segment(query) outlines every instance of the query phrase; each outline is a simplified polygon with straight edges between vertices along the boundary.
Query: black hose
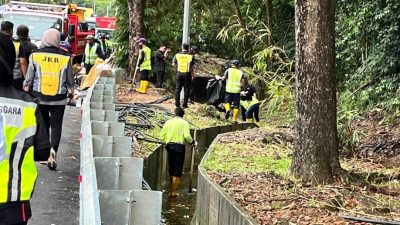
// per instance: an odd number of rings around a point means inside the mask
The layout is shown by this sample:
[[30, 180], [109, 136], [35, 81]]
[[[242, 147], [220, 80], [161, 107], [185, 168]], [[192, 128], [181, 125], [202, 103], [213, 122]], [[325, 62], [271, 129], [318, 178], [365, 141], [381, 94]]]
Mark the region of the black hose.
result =
[[162, 97], [154, 101], [146, 103], [147, 104], [161, 104], [163, 102], [168, 100], [169, 99], [171, 98], [167, 96], [163, 96], [165, 97]]
[[347, 215], [345, 215], [341, 217], [347, 220], [357, 221], [360, 222], [364, 222], [376, 224], [389, 225], [400, 225], [400, 222], [393, 221], [379, 220], [372, 219], [360, 217], [351, 216]]

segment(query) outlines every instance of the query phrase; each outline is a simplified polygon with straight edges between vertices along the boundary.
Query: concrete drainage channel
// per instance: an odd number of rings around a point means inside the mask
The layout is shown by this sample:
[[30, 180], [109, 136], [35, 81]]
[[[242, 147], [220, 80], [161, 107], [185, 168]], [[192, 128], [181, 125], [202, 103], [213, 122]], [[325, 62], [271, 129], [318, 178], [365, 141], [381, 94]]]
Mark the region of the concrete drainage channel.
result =
[[[115, 111], [115, 93], [116, 87], [115, 78], [100, 77], [95, 85], [89, 89], [85, 100], [82, 105], [81, 154], [80, 203], [80, 225], [89, 225], [108, 224], [115, 225], [161, 225], [162, 192], [158, 191], [142, 190], [144, 178], [148, 183], [153, 190], [163, 190], [169, 181], [167, 161], [167, 155], [162, 146], [158, 146], [147, 159], [131, 157], [131, 138], [124, 136], [125, 124], [118, 122], [119, 113]], [[216, 197], [218, 202], [223, 202], [223, 199], [228, 199], [224, 204], [229, 211], [228, 216], [237, 211], [237, 208], [222, 191], [214, 188], [212, 191], [209, 186], [214, 186], [206, 176], [205, 172], [200, 169], [196, 212], [194, 224], [253, 224], [251, 223], [220, 223], [213, 219], [213, 211], [222, 209], [222, 207], [215, 207], [215, 201], [210, 199]], [[251, 128], [254, 124], [236, 124], [206, 128], [197, 130], [198, 150], [201, 156], [205, 153], [218, 134]], [[210, 218], [207, 223], [201, 222], [203, 217]], [[191, 154], [187, 154], [186, 161], [190, 161]], [[204, 207], [210, 207], [210, 211], [205, 210]], [[240, 215], [244, 216], [243, 212], [239, 211]]]
[[80, 206], [80, 225], [98, 225], [102, 224], [113, 225], [155, 225], [160, 224], [161, 216], [162, 192], [156, 191], [142, 190], [143, 176], [143, 159], [131, 157], [131, 139], [124, 136], [124, 123], [118, 123], [118, 113], [114, 111], [115, 109], [114, 99], [115, 95], [115, 78], [110, 78], [100, 77], [94, 86], [90, 88], [82, 106], [81, 151]]

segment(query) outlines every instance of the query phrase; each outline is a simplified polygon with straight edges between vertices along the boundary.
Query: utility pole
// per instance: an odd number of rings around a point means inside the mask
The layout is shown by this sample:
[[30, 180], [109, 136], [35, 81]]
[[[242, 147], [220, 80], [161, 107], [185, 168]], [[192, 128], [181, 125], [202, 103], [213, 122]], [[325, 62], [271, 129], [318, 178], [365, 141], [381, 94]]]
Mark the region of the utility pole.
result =
[[191, 0], [184, 0], [184, 16], [183, 21], [184, 19], [183, 28], [183, 35], [182, 44], [185, 43], [189, 44], [190, 42], [190, 31], [191, 13]]

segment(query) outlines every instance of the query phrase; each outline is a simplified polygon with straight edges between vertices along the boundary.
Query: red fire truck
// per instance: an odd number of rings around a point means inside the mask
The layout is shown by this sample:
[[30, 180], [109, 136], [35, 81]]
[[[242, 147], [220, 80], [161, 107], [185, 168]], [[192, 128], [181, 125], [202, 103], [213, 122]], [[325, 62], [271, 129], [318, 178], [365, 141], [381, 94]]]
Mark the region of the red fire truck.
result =
[[88, 25], [84, 22], [85, 16], [85, 9], [78, 7], [74, 4], [64, 5], [57, 5], [33, 3], [28, 2], [10, 1], [9, 3], [9, 7], [3, 15], [3, 19], [12, 22], [15, 28], [21, 25], [25, 25], [29, 27], [31, 41], [39, 46], [42, 38], [43, 32], [51, 27], [57, 29], [62, 33], [67, 36], [72, 49], [72, 56], [75, 62], [81, 62], [86, 43], [85, 38], [88, 35], [94, 35], [96, 30], [88, 30]]
[[116, 28], [116, 18], [114, 17], [96, 17], [96, 36], [101, 33], [105, 34], [109, 34], [111, 37], [113, 32]]

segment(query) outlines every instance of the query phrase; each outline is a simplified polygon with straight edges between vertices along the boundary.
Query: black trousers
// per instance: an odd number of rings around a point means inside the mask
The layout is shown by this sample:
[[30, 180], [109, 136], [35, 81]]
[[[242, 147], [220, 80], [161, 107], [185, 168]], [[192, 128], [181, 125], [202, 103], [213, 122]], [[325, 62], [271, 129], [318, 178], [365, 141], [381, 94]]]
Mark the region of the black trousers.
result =
[[142, 70], [144, 71], [140, 71], [140, 80], [143, 81], [149, 81], [149, 79], [150, 71], [148, 70]]
[[183, 87], [184, 89], [184, 98], [183, 107], [187, 107], [190, 91], [191, 80], [191, 76], [187, 75], [179, 75], [177, 78], [176, 84], [175, 97], [175, 105], [176, 107], [180, 107], [180, 97], [182, 89]]
[[[43, 118], [46, 128], [47, 131], [50, 137], [50, 143], [52, 148], [57, 152], [59, 147], [62, 131], [62, 126], [64, 113], [66, 105], [39, 105], [39, 108]], [[51, 128], [51, 133], [50, 131]]]
[[94, 65], [86, 64], [84, 64], [85, 70], [86, 70], [86, 74], [88, 74], [89, 73], [91, 69]]
[[156, 86], [157, 88], [161, 88], [163, 87], [164, 77], [165, 71], [156, 71], [158, 72], [154, 72], [154, 76], [156, 77]]
[[185, 145], [183, 144], [172, 144], [170, 143], [166, 145], [166, 149], [168, 153], [169, 173], [170, 177], [171, 176], [181, 177], [182, 175], [184, 163], [185, 155]]
[[189, 96], [189, 100], [194, 102], [194, 98], [195, 94], [194, 91], [196, 83], [196, 79], [195, 79], [191, 81], [190, 90]]
[[26, 225], [28, 220], [32, 217], [30, 202], [28, 201], [21, 201], [23, 202], [18, 202], [4, 203], [0, 204], [0, 225]]
[[259, 104], [258, 104], [250, 106], [247, 110], [242, 106], [241, 105], [242, 114], [242, 118], [244, 122], [247, 119], [252, 119], [254, 118], [256, 122], [258, 122], [260, 121], [259, 116]]

